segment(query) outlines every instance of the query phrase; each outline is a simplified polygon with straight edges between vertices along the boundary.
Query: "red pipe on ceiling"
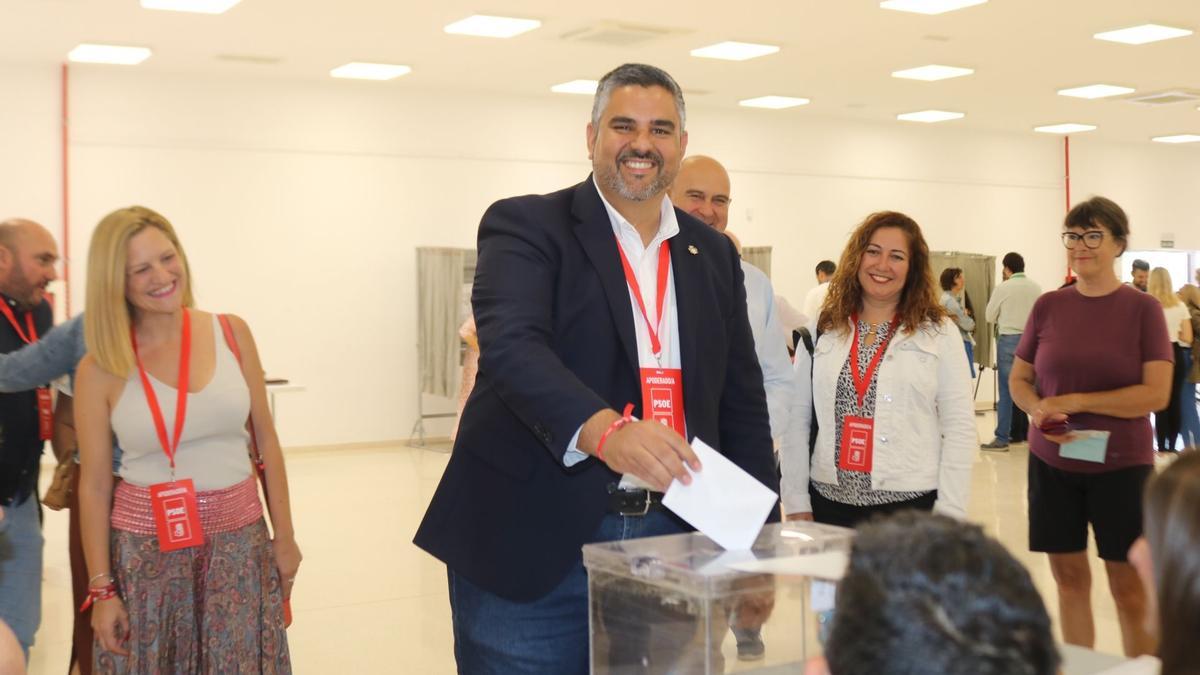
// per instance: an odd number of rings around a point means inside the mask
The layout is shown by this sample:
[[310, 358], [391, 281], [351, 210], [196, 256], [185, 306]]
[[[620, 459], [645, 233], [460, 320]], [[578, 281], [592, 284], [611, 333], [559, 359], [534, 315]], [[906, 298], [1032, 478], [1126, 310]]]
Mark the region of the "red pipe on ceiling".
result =
[[69, 65], [64, 62], [61, 66], [61, 131], [62, 173], [61, 179], [62, 193], [62, 277], [64, 285], [65, 307], [66, 316], [71, 317], [70, 252], [70, 205], [69, 162]]
[[[1064, 157], [1065, 171], [1064, 175], [1065, 197], [1065, 202], [1066, 212], [1069, 212], [1071, 208], [1071, 198], [1070, 181], [1071, 177], [1070, 166], [1070, 151], [1069, 136], [1064, 136]], [[1067, 260], [1065, 282], [1070, 283], [1074, 278], [1070, 265], [1070, 258], [1068, 253]]]

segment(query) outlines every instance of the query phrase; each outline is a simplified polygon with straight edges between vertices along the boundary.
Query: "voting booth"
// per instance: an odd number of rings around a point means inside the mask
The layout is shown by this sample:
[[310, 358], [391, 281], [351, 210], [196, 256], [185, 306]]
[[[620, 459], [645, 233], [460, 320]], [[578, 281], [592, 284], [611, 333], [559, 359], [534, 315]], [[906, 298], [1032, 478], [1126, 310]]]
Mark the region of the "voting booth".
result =
[[[844, 571], [854, 531], [822, 524], [798, 521], [765, 525], [750, 550], [726, 550], [702, 534], [694, 533], [585, 545], [582, 553], [589, 580], [591, 672], [595, 674], [647, 673], [660, 674], [745, 672], [764, 673], [802, 673], [805, 659], [821, 654], [822, 627], [832, 616], [834, 582]], [[761, 660], [738, 662], [734, 629], [759, 633], [766, 649]]]

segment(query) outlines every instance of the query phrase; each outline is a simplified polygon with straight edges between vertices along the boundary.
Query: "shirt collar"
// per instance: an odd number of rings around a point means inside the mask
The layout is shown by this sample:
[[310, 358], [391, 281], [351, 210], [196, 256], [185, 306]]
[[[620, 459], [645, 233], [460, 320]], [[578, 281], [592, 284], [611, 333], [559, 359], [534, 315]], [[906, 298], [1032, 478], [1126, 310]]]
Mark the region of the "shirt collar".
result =
[[[668, 195], [664, 194], [660, 208], [660, 223], [658, 232], [653, 239], [647, 249], [678, 234], [680, 229], [673, 205]], [[620, 237], [622, 233], [634, 235], [640, 243], [641, 236], [637, 229], [608, 202], [593, 175], [593, 182], [606, 211], [615, 234]]]
[[1019, 278], [1023, 278], [1026, 276], [1025, 273], [1021, 272], [1022, 273], [1014, 273], [1010, 275], [1010, 279]]

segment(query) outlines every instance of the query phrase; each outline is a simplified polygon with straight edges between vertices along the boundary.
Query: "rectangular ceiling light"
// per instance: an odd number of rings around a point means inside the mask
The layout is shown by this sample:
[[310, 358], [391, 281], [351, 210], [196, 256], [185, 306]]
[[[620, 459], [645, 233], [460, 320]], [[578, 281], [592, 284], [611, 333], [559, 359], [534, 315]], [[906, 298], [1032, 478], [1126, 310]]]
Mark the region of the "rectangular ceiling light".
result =
[[550, 88], [552, 92], [559, 93], [589, 95], [594, 95], [598, 86], [598, 81], [594, 80], [578, 79], [554, 85]]
[[1193, 34], [1192, 30], [1171, 27], [1154, 24], [1145, 24], [1127, 28], [1093, 34], [1095, 39], [1134, 45], [1138, 45], [1175, 38], [1188, 36]]
[[141, 0], [141, 6], [146, 9], [209, 14], [221, 14], [238, 4], [242, 0]]
[[926, 81], [935, 81], [970, 75], [974, 73], [973, 69], [932, 64], [924, 66], [892, 72], [892, 76], [896, 78]]
[[1048, 125], [1035, 127], [1034, 131], [1043, 133], [1062, 134], [1066, 134], [1091, 131], [1096, 129], [1097, 127], [1093, 125], [1074, 123], [1061, 123], [1063, 124]]
[[80, 44], [68, 53], [68, 59], [73, 62], [124, 65], [136, 65], [150, 57], [152, 52], [149, 48], [92, 44]]
[[768, 95], [739, 101], [739, 105], [746, 107], [750, 107], [770, 109], [782, 109], [806, 105], [811, 101], [806, 98], [789, 97], [785, 96]]
[[383, 64], [377, 63], [351, 62], [338, 67], [330, 71], [330, 75], [336, 78], [384, 81], [393, 79], [411, 73], [411, 68], [405, 65]]
[[906, 121], [932, 123], [959, 119], [965, 117], [964, 113], [958, 112], [935, 110], [926, 110], [917, 112], [905, 113], [897, 115], [897, 120]]
[[780, 52], [779, 46], [762, 44], [748, 43], [732, 41], [727, 41], [691, 50], [690, 54], [696, 57], [738, 61], [743, 61]]
[[1151, 138], [1153, 141], [1163, 143], [1169, 143], [1174, 144], [1200, 142], [1200, 135], [1194, 134], [1183, 134], [1179, 135], [1165, 136]]
[[444, 31], [450, 34], [497, 38], [509, 38], [540, 28], [541, 22], [537, 20], [485, 15], [473, 15], [469, 17], [445, 26]]
[[1132, 93], [1135, 89], [1126, 87], [1104, 84], [1096, 84], [1085, 86], [1058, 90], [1058, 94], [1064, 96], [1088, 99], [1092, 99], [1108, 97]]
[[984, 3], [988, 0], [886, 0], [879, 3], [880, 7], [884, 9], [932, 15], [940, 14]]

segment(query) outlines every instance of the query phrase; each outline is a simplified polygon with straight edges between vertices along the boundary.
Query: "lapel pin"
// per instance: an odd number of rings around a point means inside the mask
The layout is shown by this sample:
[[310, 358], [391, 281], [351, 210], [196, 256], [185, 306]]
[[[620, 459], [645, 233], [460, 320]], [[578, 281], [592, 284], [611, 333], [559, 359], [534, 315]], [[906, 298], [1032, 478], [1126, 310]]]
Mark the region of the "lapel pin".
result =
[[695, 245], [689, 245], [687, 250], [693, 255], [698, 255], [699, 252], [698, 249]]

